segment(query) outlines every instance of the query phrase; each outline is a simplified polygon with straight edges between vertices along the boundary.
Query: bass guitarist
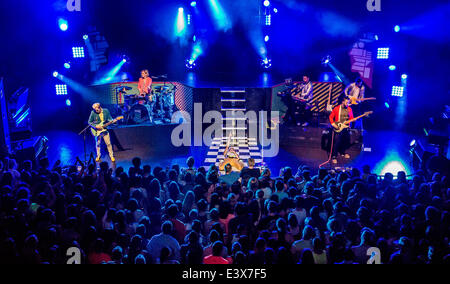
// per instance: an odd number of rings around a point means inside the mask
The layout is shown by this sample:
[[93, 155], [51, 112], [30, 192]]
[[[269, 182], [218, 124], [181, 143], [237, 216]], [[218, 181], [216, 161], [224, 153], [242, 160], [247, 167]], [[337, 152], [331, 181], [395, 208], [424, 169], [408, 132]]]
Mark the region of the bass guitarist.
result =
[[[94, 103], [92, 106], [93, 110], [91, 112], [89, 119], [89, 124], [95, 128], [95, 129], [100, 131], [104, 129], [101, 125], [108, 122], [113, 121], [113, 119], [108, 109], [101, 107], [100, 103]], [[101, 141], [103, 137], [103, 139], [107, 147], [111, 161], [115, 162], [113, 150], [110, 138], [109, 132], [107, 130], [96, 136], [95, 135], [96, 147], [97, 155], [96, 162], [100, 162], [101, 156]]]
[[[339, 106], [335, 107], [329, 117], [330, 122], [332, 126], [335, 130], [339, 128], [337, 123], [343, 123], [354, 118], [352, 109], [349, 106], [350, 99], [343, 93], [338, 99]], [[332, 155], [332, 163], [337, 165], [337, 155], [339, 154], [343, 155], [347, 159], [351, 158], [346, 152], [350, 145], [350, 135], [348, 127], [340, 132], [333, 131], [334, 139], [333, 137]]]

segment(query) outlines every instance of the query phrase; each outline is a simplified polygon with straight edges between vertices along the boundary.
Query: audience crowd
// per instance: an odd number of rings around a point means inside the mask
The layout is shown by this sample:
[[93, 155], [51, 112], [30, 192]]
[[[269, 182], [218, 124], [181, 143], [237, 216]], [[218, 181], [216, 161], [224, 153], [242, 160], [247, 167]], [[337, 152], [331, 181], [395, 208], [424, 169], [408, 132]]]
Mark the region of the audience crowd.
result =
[[450, 184], [446, 169], [419, 170], [410, 178], [404, 172], [388, 173], [381, 177], [372, 174], [369, 166], [345, 172], [322, 169], [316, 171], [301, 165], [295, 172], [289, 167], [282, 168], [278, 176], [274, 176], [268, 168], [255, 168], [253, 160], [247, 161], [250, 166], [237, 173], [228, 171], [222, 175], [214, 165], [207, 170], [203, 167], [195, 168], [194, 158], [188, 158], [185, 166], [174, 165], [169, 168], [141, 164], [141, 158], [135, 157], [128, 171], [122, 167], [111, 169], [107, 162], [89, 164], [85, 169], [79, 160], [75, 166], [61, 167], [60, 163], [50, 166], [47, 158], [35, 163], [28, 161], [19, 164], [11, 158], [0, 161], [0, 263], [67, 263], [67, 249], [75, 247], [81, 252], [81, 262], [91, 264], [236, 264], [247, 265], [280, 264], [361, 264], [376, 262], [391, 264], [437, 264], [450, 262], [449, 239], [450, 220], [449, 215]]

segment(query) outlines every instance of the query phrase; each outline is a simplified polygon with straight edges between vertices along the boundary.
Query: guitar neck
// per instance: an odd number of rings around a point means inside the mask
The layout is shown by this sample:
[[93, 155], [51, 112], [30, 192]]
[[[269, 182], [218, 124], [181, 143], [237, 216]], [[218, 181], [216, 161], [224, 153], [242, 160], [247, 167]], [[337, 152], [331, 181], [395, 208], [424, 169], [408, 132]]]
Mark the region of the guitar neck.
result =
[[115, 119], [111, 121], [106, 123], [106, 124], [103, 125], [103, 127], [107, 127], [112, 124], [116, 122], [116, 119]]
[[366, 114], [362, 114], [364, 115], [361, 115], [357, 117], [352, 119], [345, 122], [347, 124], [354, 122], [368, 115]]

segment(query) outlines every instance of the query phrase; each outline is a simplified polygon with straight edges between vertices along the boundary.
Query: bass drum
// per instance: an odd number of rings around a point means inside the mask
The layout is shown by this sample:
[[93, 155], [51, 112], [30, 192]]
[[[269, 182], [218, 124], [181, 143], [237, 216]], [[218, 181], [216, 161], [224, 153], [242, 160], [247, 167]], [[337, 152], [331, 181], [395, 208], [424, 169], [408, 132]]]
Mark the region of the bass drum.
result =
[[150, 106], [146, 104], [136, 104], [131, 107], [131, 108], [129, 112], [127, 123], [128, 124], [140, 124], [150, 122], [150, 117], [152, 112]]

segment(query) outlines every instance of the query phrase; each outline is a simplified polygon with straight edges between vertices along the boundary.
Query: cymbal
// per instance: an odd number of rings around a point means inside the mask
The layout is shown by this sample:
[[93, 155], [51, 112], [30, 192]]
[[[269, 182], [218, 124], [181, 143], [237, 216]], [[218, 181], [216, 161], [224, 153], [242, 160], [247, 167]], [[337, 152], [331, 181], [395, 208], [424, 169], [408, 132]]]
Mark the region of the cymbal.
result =
[[128, 86], [119, 86], [114, 88], [116, 90], [131, 90], [132, 88]]

